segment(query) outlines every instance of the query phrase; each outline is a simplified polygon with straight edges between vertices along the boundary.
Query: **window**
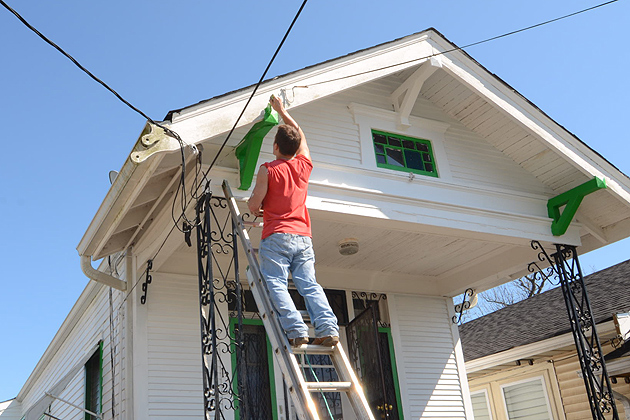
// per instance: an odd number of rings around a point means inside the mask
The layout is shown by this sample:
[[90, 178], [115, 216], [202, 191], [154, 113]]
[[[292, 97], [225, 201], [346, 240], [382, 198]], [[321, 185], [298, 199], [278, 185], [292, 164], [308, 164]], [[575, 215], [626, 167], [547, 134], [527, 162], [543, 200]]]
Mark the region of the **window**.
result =
[[471, 394], [472, 407], [475, 420], [492, 420], [488, 402], [487, 394], [485, 390]]
[[[102, 413], [102, 363], [103, 343], [101, 341], [99, 347], [86, 363], [85, 366], [85, 409], [98, 414]], [[86, 412], [85, 415], [85, 420], [96, 420], [96, 417]]]
[[506, 385], [502, 387], [505, 406], [509, 420], [519, 419], [536, 420], [550, 420], [551, 418], [549, 403], [544, 387], [543, 378], [539, 378]]
[[438, 177], [437, 169], [432, 148], [431, 142], [427, 140], [372, 130], [372, 138], [377, 165], [378, 167], [407, 172], [411, 172], [434, 177]]

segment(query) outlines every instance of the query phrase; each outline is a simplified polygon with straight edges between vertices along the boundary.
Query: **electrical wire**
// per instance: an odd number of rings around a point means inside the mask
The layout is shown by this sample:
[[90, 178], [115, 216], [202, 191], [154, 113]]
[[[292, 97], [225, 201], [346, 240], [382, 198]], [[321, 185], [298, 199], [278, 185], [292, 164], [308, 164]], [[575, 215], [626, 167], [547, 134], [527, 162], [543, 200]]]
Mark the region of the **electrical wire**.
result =
[[[40, 37], [44, 41], [55, 49], [68, 59], [93, 80], [102, 86], [122, 102], [134, 111], [143, 117], [150, 123], [164, 130], [166, 134], [176, 139], [180, 145], [181, 161], [181, 169], [180, 181], [182, 192], [182, 202], [187, 203], [185, 182], [186, 166], [184, 148], [185, 150], [185, 144], [182, 138], [173, 130], [154, 120], [141, 110], [125, 99], [116, 91], [81, 64], [75, 58], [38, 30], [16, 11], [7, 4], [4, 0], [0, 0], [0, 4], [10, 12], [28, 28]], [[190, 226], [196, 222], [188, 220], [183, 213], [183, 217]], [[197, 151], [197, 147], [193, 146], [193, 151]], [[186, 210], [183, 207], [182, 213]], [[174, 200], [178, 199], [175, 196]]]
[[[184, 229], [179, 229], [179, 222], [186, 217], [184, 213], [194, 198], [200, 198], [199, 190], [203, 190], [209, 181], [208, 175], [233, 133], [236, 129], [239, 122], [263, 81], [289, 35], [295, 24], [302, 12], [308, 0], [304, 0], [288, 28], [261, 76], [254, 88], [242, 110], [224, 141], [207, 169], [203, 174], [203, 183], [199, 181], [197, 172], [193, 184], [195, 192], [191, 191], [190, 200], [181, 203], [181, 215], [175, 220], [174, 213], [174, 206], [172, 209], [172, 217], [174, 222], [174, 226], [169, 232], [156, 253], [152, 259], [155, 259], [176, 227], [181, 233], [187, 233], [187, 230], [195, 227], [199, 221], [195, 219], [194, 221], [185, 221], [189, 225]], [[202, 160], [198, 159], [200, 166]], [[182, 178], [186, 175], [182, 173]]]
[[606, 2], [559, 17], [526, 27], [472, 43], [459, 47], [455, 47], [444, 51], [431, 54], [426, 56], [386, 66], [349, 75], [301, 86], [294, 86], [294, 88], [305, 88], [350, 78], [379, 71], [423, 60], [457, 51], [462, 51], [467, 48], [489, 42], [542, 26], [561, 20], [583, 13], [611, 4], [620, 0], [611, 0]]

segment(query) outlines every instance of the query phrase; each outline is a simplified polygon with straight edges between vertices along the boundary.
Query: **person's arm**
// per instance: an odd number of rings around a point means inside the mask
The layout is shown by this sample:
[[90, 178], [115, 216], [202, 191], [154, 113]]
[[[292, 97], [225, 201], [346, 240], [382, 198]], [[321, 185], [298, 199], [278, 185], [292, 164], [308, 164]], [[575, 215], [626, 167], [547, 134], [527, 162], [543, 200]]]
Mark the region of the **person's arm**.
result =
[[252, 215], [258, 216], [262, 216], [262, 203], [266, 195], [268, 186], [268, 172], [266, 166], [261, 166], [258, 173], [255, 186], [248, 202], [248, 207]]
[[311, 161], [310, 151], [307, 144], [305, 136], [302, 130], [295, 120], [291, 117], [287, 111], [285, 110], [281, 100], [274, 95], [269, 99], [273, 109], [281, 116], [285, 124], [293, 127], [297, 129], [299, 133], [301, 138], [301, 142], [299, 147], [295, 155], [303, 155]]

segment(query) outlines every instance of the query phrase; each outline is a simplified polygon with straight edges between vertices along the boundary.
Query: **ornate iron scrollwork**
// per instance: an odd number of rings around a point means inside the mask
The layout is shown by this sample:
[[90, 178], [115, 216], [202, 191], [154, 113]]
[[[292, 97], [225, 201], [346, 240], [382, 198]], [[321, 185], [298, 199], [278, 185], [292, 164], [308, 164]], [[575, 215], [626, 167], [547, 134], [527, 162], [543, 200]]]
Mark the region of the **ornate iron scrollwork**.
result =
[[387, 295], [371, 292], [364, 292], [352, 291], [352, 297], [353, 301], [361, 301], [361, 310], [365, 310], [372, 305], [376, 304], [376, 310], [378, 327], [382, 327], [386, 328], [391, 327], [389, 323], [382, 319], [380, 311], [379, 302], [387, 300]]
[[145, 280], [142, 285], [142, 288], [143, 294], [140, 299], [142, 305], [146, 303], [148, 289], [148, 285], [152, 283], [152, 277], [150, 273], [153, 267], [153, 260], [148, 260], [147, 263], [147, 267], [145, 275]]
[[455, 312], [460, 315], [454, 315], [452, 318], [452, 323], [459, 324], [462, 318], [464, 311], [470, 308], [472, 299], [475, 294], [473, 288], [469, 288], [463, 293], [462, 303], [454, 306]]
[[[198, 223], [196, 227], [199, 289], [203, 390], [205, 419], [224, 419], [226, 410], [232, 411], [239, 408], [243, 414], [246, 408], [240, 404], [246, 391], [240, 384], [235, 385], [235, 380], [230, 368], [226, 367], [221, 354], [236, 352], [237, 367], [241, 365], [243, 344], [242, 333], [242, 292], [239, 279], [238, 254], [233, 224], [229, 212], [214, 211], [227, 208], [224, 198], [212, 196], [208, 186], [197, 202], [196, 210]], [[236, 301], [236, 325], [234, 337], [230, 336], [229, 320], [225, 319], [218, 305], [227, 304]], [[227, 256], [228, 263], [221, 263], [217, 255]], [[225, 216], [225, 221], [219, 218]]]
[[[607, 372], [598, 336], [579, 261], [576, 246], [555, 244], [556, 251], [550, 255], [538, 241], [532, 241], [531, 246], [538, 254], [538, 262], [547, 262], [549, 266], [544, 273], [540, 268], [537, 273], [548, 278], [556, 278], [561, 285], [586, 389], [593, 419], [598, 420], [610, 419], [615, 420], [619, 418], [615, 403], [610, 379]], [[532, 272], [533, 267], [538, 267], [538, 263], [534, 262], [528, 265], [528, 269]]]

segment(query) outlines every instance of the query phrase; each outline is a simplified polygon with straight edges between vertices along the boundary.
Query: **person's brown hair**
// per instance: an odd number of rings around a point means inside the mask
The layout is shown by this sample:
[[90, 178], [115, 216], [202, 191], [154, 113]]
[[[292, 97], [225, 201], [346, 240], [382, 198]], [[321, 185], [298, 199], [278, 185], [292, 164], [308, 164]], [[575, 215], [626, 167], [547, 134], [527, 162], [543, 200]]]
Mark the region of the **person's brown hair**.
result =
[[300, 146], [301, 142], [301, 137], [298, 130], [292, 126], [286, 125], [279, 125], [277, 131], [275, 138], [275, 142], [278, 146], [280, 153], [285, 156], [292, 156], [296, 153]]

